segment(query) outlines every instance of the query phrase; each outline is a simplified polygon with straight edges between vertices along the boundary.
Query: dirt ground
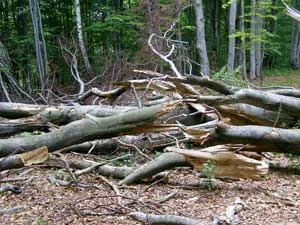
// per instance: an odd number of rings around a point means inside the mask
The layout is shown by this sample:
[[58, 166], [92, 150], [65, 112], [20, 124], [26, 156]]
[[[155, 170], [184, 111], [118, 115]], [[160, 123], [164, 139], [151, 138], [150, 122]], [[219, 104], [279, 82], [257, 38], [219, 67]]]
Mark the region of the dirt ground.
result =
[[[300, 224], [300, 176], [271, 172], [264, 181], [232, 180], [218, 180], [216, 189], [212, 191], [191, 185], [197, 183], [201, 179], [198, 173], [190, 169], [172, 170], [167, 179], [155, 183], [152, 181], [141, 184], [118, 188], [122, 197], [118, 200], [116, 194], [106, 182], [96, 173], [86, 174], [79, 178], [78, 182], [86, 187], [65, 187], [50, 183], [47, 179], [48, 175], [62, 176], [67, 175], [65, 171], [40, 167], [32, 167], [25, 176], [30, 180], [11, 183], [23, 185], [23, 192], [19, 194], [8, 192], [2, 193], [0, 197], [0, 209], [23, 206], [18, 212], [0, 215], [0, 224], [35, 224], [39, 225], [76, 224], [142, 224], [133, 220], [128, 216], [128, 212], [141, 211], [146, 213], [179, 215], [198, 218], [207, 225], [214, 217], [224, 215], [227, 207], [233, 203], [238, 196], [245, 203], [246, 208], [237, 215], [242, 224], [252, 225], [269, 224]], [[28, 170], [28, 168], [18, 169], [0, 174], [0, 186], [6, 185], [2, 179], [15, 177], [21, 173]], [[119, 181], [108, 177], [110, 182], [117, 186]], [[164, 199], [168, 196], [173, 196], [169, 199]]]

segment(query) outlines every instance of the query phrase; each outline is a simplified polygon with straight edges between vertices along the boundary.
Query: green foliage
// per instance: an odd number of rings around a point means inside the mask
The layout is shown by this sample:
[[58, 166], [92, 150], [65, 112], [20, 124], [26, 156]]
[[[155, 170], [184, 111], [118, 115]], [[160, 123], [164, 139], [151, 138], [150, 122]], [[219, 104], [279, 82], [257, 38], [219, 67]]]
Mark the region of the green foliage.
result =
[[[113, 14], [107, 16], [104, 21], [98, 21], [94, 23], [90, 26], [84, 30], [88, 32], [92, 32], [96, 36], [102, 38], [106, 38], [112, 45], [117, 44], [121, 44], [124, 50], [131, 51], [137, 50], [137, 38], [140, 31], [143, 25], [141, 18], [137, 15], [128, 13], [128, 14], [117, 15]], [[114, 33], [119, 33], [117, 34], [122, 35], [122, 39], [114, 39]]]
[[216, 183], [214, 181], [215, 176], [216, 172], [216, 165], [214, 161], [212, 160], [208, 160], [207, 162], [203, 164], [203, 167], [202, 172], [204, 176], [206, 176], [208, 184], [207, 187], [209, 191], [211, 191], [216, 187]]
[[[80, 2], [84, 39], [88, 54], [96, 73], [111, 66], [115, 59], [126, 59], [130, 63], [137, 64], [144, 58], [146, 53], [139, 52], [141, 45], [146, 45], [148, 34], [144, 28], [148, 22], [145, 16], [146, 9], [141, 7], [141, 0], [121, 1], [113, 1], [105, 0], [101, 1], [91, 0]], [[11, 73], [22, 88], [26, 88], [28, 93], [36, 93], [39, 84], [34, 42], [33, 28], [28, 1], [8, 1], [0, 7], [2, 18], [0, 22], [0, 40], [7, 49], [12, 62], [11, 67]], [[44, 34], [46, 41], [50, 72], [49, 81], [54, 77], [59, 85], [69, 84], [73, 80], [70, 74], [70, 69], [62, 57], [62, 52], [58, 43], [59, 39], [66, 47], [74, 52], [77, 50], [79, 70], [84, 79], [84, 64], [78, 48], [77, 34], [74, 11], [74, 1], [70, 0], [61, 1], [43, 0], [40, 5]], [[261, 43], [265, 57], [272, 58], [271, 67], [288, 68], [290, 51], [292, 28], [291, 19], [284, 14], [282, 2], [269, 1], [263, 1], [264, 14], [257, 9], [256, 16], [263, 17], [264, 25], [262, 35], [251, 35], [250, 29], [251, 9], [250, 2], [245, 0], [245, 33], [238, 30], [233, 36], [237, 38], [237, 51], [241, 40], [246, 40], [247, 64], [249, 60], [249, 52], [251, 40]], [[203, 1], [204, 9], [207, 48], [213, 71], [217, 70], [227, 62], [228, 50], [228, 7], [232, 0], [224, 1]], [[174, 32], [180, 32], [182, 40], [190, 44], [185, 47], [183, 55], [201, 64], [196, 46], [196, 26], [195, 11], [192, 6], [186, 8], [181, 12], [179, 22], [174, 28]], [[160, 15], [162, 31], [171, 24], [175, 19], [178, 8], [170, 8], [170, 13]], [[229, 74], [225, 71], [220, 71], [215, 75], [222, 80], [236, 85], [242, 82], [237, 74]], [[163, 8], [162, 13], [177, 1], [165, 0], [159, 0]], [[199, 66], [193, 66], [193, 73], [198, 74]], [[218, 32], [219, 44], [216, 39], [215, 31]], [[219, 17], [214, 16], [217, 8]], [[189, 3], [189, 1], [183, 1], [184, 5]], [[292, 4], [292, 0], [287, 3]], [[175, 34], [172, 38], [177, 38]]]
[[247, 85], [246, 81], [243, 80], [241, 75], [240, 74], [240, 68], [237, 68], [232, 72], [227, 71], [227, 69], [225, 65], [220, 71], [212, 75], [212, 79], [224, 82], [225, 83], [231, 85], [238, 86], [242, 87]]

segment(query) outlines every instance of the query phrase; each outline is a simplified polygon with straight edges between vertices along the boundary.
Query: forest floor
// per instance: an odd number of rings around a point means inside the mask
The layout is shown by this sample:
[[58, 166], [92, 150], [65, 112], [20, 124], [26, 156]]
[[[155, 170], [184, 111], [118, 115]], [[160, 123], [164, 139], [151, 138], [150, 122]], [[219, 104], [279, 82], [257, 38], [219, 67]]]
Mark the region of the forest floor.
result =
[[[116, 193], [96, 173], [86, 174], [80, 177], [78, 181], [88, 187], [65, 187], [58, 185], [52, 184], [46, 179], [50, 175], [63, 176], [68, 173], [62, 170], [39, 167], [32, 167], [26, 177], [30, 177], [30, 181], [25, 184], [23, 180], [24, 191], [20, 194], [4, 193], [0, 196], [0, 202], [1, 208], [11, 208], [17, 206], [25, 207], [16, 213], [0, 215], [0, 224], [34, 224], [38, 225], [67, 224], [140, 224], [130, 218], [127, 214], [132, 211], [141, 211], [146, 213], [163, 214], [172, 214], [198, 218], [208, 225], [214, 217], [224, 215], [227, 207], [233, 203], [238, 196], [245, 204], [246, 208], [237, 215], [241, 223], [249, 225], [272, 224], [290, 225], [300, 224], [300, 175], [291, 175], [272, 172], [262, 181], [234, 180], [216, 180], [217, 187], [211, 191], [196, 185], [200, 180], [200, 173], [187, 168], [172, 170], [167, 178], [156, 183], [152, 181], [125, 187], [118, 187], [122, 196], [122, 208], [118, 203]], [[14, 170], [1, 174], [1, 179], [15, 177], [29, 168]], [[281, 156], [274, 159], [278, 161], [287, 161], [292, 162], [290, 158]], [[118, 180], [109, 178], [110, 182], [117, 186]], [[98, 188], [92, 188], [95, 184]], [[171, 195], [170, 199], [164, 199]]]

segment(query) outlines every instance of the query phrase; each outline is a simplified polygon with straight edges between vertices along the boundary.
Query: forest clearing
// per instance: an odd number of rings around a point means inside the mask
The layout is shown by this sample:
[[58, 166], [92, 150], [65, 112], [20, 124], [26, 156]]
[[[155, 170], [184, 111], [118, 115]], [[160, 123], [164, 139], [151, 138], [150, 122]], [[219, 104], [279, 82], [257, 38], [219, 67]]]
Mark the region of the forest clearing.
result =
[[[176, 224], [189, 225], [248, 224], [293, 225], [300, 224], [300, 61], [300, 14], [297, 1], [199, 1], [142, 1], [82, 2], [78, 0], [59, 2], [32, 0], [28, 1], [1, 1], [0, 73], [0, 224]], [[281, 33], [285, 27], [290, 33]]]

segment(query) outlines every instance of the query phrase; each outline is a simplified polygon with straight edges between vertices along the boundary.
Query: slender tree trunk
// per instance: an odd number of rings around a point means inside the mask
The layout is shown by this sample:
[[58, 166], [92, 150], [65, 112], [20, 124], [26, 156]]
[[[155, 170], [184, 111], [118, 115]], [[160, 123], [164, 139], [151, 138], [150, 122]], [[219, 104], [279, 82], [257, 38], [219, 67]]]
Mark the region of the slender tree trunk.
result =
[[45, 87], [45, 83], [47, 76], [48, 71], [47, 70], [48, 65], [47, 56], [46, 45], [43, 33], [41, 17], [39, 6], [37, 0], [30, 0], [29, 3], [32, 20], [33, 25], [34, 37], [36, 55], [38, 71], [39, 71], [40, 83], [40, 84], [42, 91]]
[[195, 0], [196, 19], [197, 33], [197, 47], [199, 54], [201, 67], [201, 71], [205, 76], [209, 76], [209, 63], [206, 46], [205, 33], [205, 27], [203, 11], [203, 5], [202, 0]]
[[[246, 67], [246, 60], [245, 43], [245, 39], [243, 36], [241, 39], [240, 54], [240, 58], [239, 56], [240, 62], [241, 74], [245, 80], [246, 78], [247, 80]], [[245, 18], [244, 0], [241, 0], [240, 3], [240, 20], [239, 22], [240, 32], [243, 33], [245, 32], [245, 21], [244, 16]]]
[[[292, 39], [290, 57], [290, 65], [294, 68], [296, 69], [300, 67], [299, 55], [299, 51], [300, 27], [299, 23], [293, 20], [292, 31]], [[298, 0], [294, 0], [293, 3], [293, 5], [296, 9], [297, 7]]]
[[212, 3], [211, 17], [212, 21], [211, 20], [212, 25], [213, 37], [213, 46], [212, 44], [213, 53], [212, 60], [211, 60], [213, 65], [211, 65], [212, 69], [216, 69], [218, 66], [218, 60], [220, 45], [220, 9], [221, 5], [219, 0], [214, 0]]
[[234, 66], [235, 58], [235, 38], [233, 35], [235, 34], [236, 30], [236, 23], [237, 5], [237, 0], [232, 0], [231, 2], [229, 18], [229, 34], [228, 53], [228, 58], [227, 67], [228, 71], [232, 72], [234, 70], [235, 64]]
[[264, 16], [264, 4], [262, 0], [257, 0], [257, 11], [256, 20], [255, 33], [256, 39], [258, 39], [255, 43], [255, 62], [256, 78], [260, 78], [261, 80], [261, 70], [263, 58], [262, 55], [262, 42], [259, 40], [262, 35], [263, 24]]
[[82, 26], [80, 8], [80, 4], [79, 0], [74, 0], [75, 8], [75, 12], [77, 29], [77, 33], [79, 46], [82, 54], [86, 70], [90, 77], [94, 77], [93, 76], [92, 68], [90, 62], [88, 58], [88, 56], [84, 43], [83, 35], [82, 30]]
[[251, 40], [250, 57], [250, 79], [252, 80], [256, 78], [256, 61], [255, 56], [256, 58], [255, 51], [255, 40], [256, 36], [255, 36], [256, 12], [256, 0], [251, 0], [251, 28], [250, 26], [251, 32]]

